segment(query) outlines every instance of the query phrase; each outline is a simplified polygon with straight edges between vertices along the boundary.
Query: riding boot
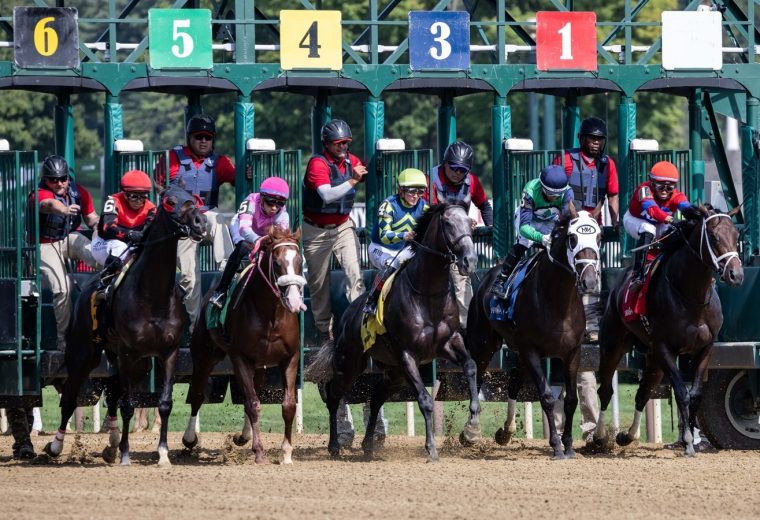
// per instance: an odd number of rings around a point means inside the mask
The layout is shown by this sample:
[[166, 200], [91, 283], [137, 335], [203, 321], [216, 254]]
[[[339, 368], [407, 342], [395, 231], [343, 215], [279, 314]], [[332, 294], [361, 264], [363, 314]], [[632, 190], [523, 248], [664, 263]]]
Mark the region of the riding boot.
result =
[[220, 280], [210, 300], [211, 304], [221, 309], [223, 308], [226, 300], [227, 292], [244, 256], [248, 249], [243, 240], [236, 245], [227, 262]]
[[373, 288], [368, 296], [363, 308], [363, 312], [368, 314], [375, 315], [377, 311], [377, 305], [381, 292], [386, 281], [398, 268], [391, 266], [387, 266], [385, 270], [381, 271], [377, 276], [373, 284]]
[[122, 258], [110, 254], [106, 260], [105, 267], [101, 273], [96, 292], [95, 302], [99, 303], [103, 301], [107, 298], [109, 292], [116, 274], [120, 271], [123, 265]]
[[648, 249], [643, 246], [648, 246], [653, 241], [654, 237], [651, 233], [645, 232], [640, 234], [636, 247], [638, 250], [634, 252], [634, 262], [633, 269], [634, 275], [631, 282], [631, 290], [638, 290], [643, 284], [645, 276], [645, 262], [648, 251]]
[[499, 298], [506, 298], [507, 292], [507, 282], [512, 272], [524, 254], [527, 248], [521, 244], [516, 243], [511, 249], [501, 266], [501, 270], [494, 283], [491, 289], [491, 294]]

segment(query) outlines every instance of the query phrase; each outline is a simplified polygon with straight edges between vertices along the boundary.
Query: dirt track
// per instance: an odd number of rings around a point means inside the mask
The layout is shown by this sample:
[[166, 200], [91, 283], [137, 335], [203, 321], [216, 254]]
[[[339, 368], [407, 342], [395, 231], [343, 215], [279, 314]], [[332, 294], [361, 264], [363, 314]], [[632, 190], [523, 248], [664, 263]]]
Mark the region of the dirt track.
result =
[[[570, 517], [611, 518], [623, 517], [646, 518], [759, 518], [760, 512], [760, 452], [722, 451], [687, 459], [658, 445], [640, 445], [606, 455], [579, 454], [575, 460], [551, 462], [545, 441], [515, 441], [505, 448], [488, 441], [475, 448], [463, 448], [438, 438], [441, 460], [439, 464], [425, 464], [423, 438], [390, 437], [374, 462], [364, 462], [360, 450], [349, 450], [341, 461], [328, 458], [325, 435], [297, 435], [292, 466], [278, 465], [280, 435], [265, 434], [268, 464], [255, 466], [248, 449], [232, 447], [226, 434], [202, 433], [203, 447], [195, 454], [180, 453], [180, 433], [170, 434], [172, 468], [159, 468], [153, 457], [158, 436], [149, 433], [132, 435], [132, 466], [106, 466], [98, 455], [108, 440], [105, 435], [67, 435], [65, 451], [57, 462], [40, 457], [30, 464], [10, 460], [11, 437], [0, 436], [0, 493], [4, 518], [127, 518], [299, 518], [363, 518], [370, 517], [423, 519], [466, 518], [549, 518], [553, 520]], [[42, 436], [34, 440], [38, 452], [53, 436]]]

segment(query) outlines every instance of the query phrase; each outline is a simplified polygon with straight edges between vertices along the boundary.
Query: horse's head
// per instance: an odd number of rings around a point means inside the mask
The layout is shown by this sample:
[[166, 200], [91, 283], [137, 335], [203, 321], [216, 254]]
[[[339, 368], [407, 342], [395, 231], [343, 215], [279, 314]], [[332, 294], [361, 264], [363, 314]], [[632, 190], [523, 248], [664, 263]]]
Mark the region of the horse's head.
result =
[[303, 275], [303, 261], [299, 247], [300, 229], [293, 233], [273, 227], [265, 240], [264, 247], [269, 259], [269, 278], [274, 284], [271, 289], [279, 297], [287, 310], [294, 313], [306, 310], [303, 297], [303, 288], [306, 284], [306, 280]]
[[732, 220], [733, 216], [739, 212], [739, 206], [726, 213], [719, 212], [709, 207], [701, 205], [684, 213], [689, 222], [697, 222], [689, 238], [689, 244], [697, 253], [703, 263], [716, 272], [725, 283], [732, 287], [740, 286], [744, 277], [743, 267], [739, 256], [738, 249], [739, 232]]
[[549, 252], [550, 259], [561, 258], [563, 248], [567, 258], [567, 265], [575, 274], [579, 290], [584, 293], [590, 293], [598, 290], [601, 235], [601, 229], [596, 220], [586, 211], [576, 212], [574, 206], [570, 205], [570, 214], [554, 228], [552, 235], [552, 242]]
[[418, 251], [422, 250], [445, 258], [451, 263], [455, 263], [461, 275], [467, 276], [473, 273], [477, 266], [477, 257], [472, 239], [472, 222], [468, 215], [466, 206], [459, 202], [449, 202], [432, 206], [419, 221], [416, 230], [420, 240], [415, 246]]
[[161, 207], [163, 212], [168, 215], [170, 221], [175, 227], [174, 233], [180, 237], [188, 237], [195, 240], [201, 240], [207, 232], [207, 220], [201, 211], [197, 202], [194, 196], [183, 189], [173, 186], [169, 186], [160, 193]]

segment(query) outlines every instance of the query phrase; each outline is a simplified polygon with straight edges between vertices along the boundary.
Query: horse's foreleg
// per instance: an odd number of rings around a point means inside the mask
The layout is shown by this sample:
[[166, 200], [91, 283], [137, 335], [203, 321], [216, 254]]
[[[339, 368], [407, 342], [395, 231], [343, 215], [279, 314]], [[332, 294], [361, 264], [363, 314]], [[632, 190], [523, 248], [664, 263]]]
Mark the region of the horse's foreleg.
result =
[[259, 427], [260, 401], [256, 391], [256, 385], [253, 378], [263, 378], [263, 370], [256, 370], [248, 364], [245, 360], [238, 356], [234, 356], [232, 360], [238, 383], [244, 394], [244, 410], [250, 421], [252, 426], [253, 436], [252, 448], [254, 452], [256, 464], [264, 462], [263, 448], [261, 442]]
[[164, 382], [158, 408], [161, 419], [160, 437], [158, 447], [159, 461], [159, 465], [169, 465], [167, 438], [169, 419], [173, 406], [172, 395], [173, 385], [177, 359], [179, 350], [175, 348], [169, 354], [165, 356], [163, 361], [164, 369]]
[[401, 354], [401, 365], [408, 383], [415, 389], [420, 410], [425, 420], [426, 430], [426, 441], [425, 445], [428, 456], [428, 462], [437, 462], [439, 458], [435, 444], [432, 415], [433, 409], [433, 401], [432, 396], [428, 393], [420, 375], [416, 359], [410, 354], [408, 350], [403, 350]]
[[134, 414], [134, 407], [132, 403], [131, 380], [130, 376], [131, 370], [131, 366], [126, 360], [122, 358], [119, 364], [119, 369], [121, 388], [121, 404], [120, 408], [122, 420], [122, 429], [119, 447], [121, 458], [121, 465], [125, 466], [130, 464], [129, 443], [129, 430], [130, 422]]
[[557, 432], [553, 411], [555, 399], [541, 367], [541, 360], [537, 353], [532, 349], [525, 349], [520, 351], [521, 357], [524, 357], [525, 365], [533, 378], [539, 393], [541, 405], [546, 417], [549, 427], [549, 442], [554, 451], [553, 460], [563, 459], [564, 455], [561, 441]]
[[107, 415], [105, 425], [109, 435], [108, 445], [103, 451], [103, 457], [106, 462], [111, 463], [115, 462], [117, 453], [117, 449], [120, 441], [120, 433], [118, 427], [117, 410], [118, 412], [118, 401], [121, 395], [121, 383], [119, 374], [116, 374], [109, 377], [106, 381], [105, 393], [107, 410]]
[[574, 415], [577, 409], [578, 402], [577, 381], [578, 369], [580, 362], [580, 347], [564, 360], [565, 372], [565, 390], [564, 409], [565, 419], [562, 437], [562, 442], [565, 448], [564, 455], [569, 458], [574, 458], [575, 454], [573, 448], [573, 423]]
[[[691, 456], [695, 455], [693, 444], [693, 437], [690, 427], [689, 429], [690, 419], [689, 413], [690, 401], [689, 392], [681, 376], [677, 366], [675, 357], [664, 343], [658, 343], [654, 353], [665, 368], [670, 379], [678, 408], [679, 422], [679, 438], [682, 438], [685, 445], [684, 455]], [[704, 360], [700, 360], [700, 364], [707, 362]]]
[[296, 384], [297, 374], [300, 357], [298, 350], [296, 352], [289, 360], [284, 361], [281, 365], [281, 369], [283, 381], [284, 395], [282, 405], [282, 416], [284, 423], [284, 435], [282, 445], [282, 464], [292, 464], [292, 426], [296, 411]]
[[[501, 445], [505, 445], [509, 443], [511, 439], [516, 432], [516, 401], [518, 393], [522, 385], [525, 372], [525, 368], [520, 359], [517, 366], [513, 369], [509, 376], [507, 391], [508, 398], [507, 403], [507, 416], [503, 427], [498, 429], [495, 435], [495, 442]], [[526, 417], [526, 421], [533, 419]]]
[[455, 362], [463, 368], [463, 372], [467, 379], [470, 394], [469, 417], [464, 429], [460, 435], [460, 443], [465, 444], [473, 443], [481, 438], [480, 415], [481, 408], [479, 398], [479, 390], [477, 372], [477, 365], [466, 348], [461, 334], [456, 333], [444, 348], [444, 352], [451, 360]]
[[703, 378], [709, 364], [710, 356], [712, 350], [711, 345], [702, 350], [696, 357], [696, 367], [693, 381], [690, 392], [689, 411], [689, 427], [693, 436], [694, 430], [697, 426], [696, 422], [697, 412], [701, 404], [702, 398], [703, 382]]
[[631, 425], [627, 432], [620, 432], [616, 437], [616, 441], [618, 445], [623, 446], [629, 445], [631, 442], [636, 441], [640, 438], [640, 427], [641, 419], [645, 406], [651, 395], [651, 391], [661, 381], [663, 374], [660, 364], [650, 356], [647, 359], [647, 365], [635, 396], [635, 408], [633, 420]]

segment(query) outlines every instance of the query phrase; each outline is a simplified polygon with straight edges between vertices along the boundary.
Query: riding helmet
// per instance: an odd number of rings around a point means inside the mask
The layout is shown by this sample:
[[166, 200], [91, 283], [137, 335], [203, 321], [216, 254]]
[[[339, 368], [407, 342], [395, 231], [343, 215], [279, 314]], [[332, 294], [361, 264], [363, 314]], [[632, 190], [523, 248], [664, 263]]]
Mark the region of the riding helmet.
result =
[[414, 168], [407, 168], [400, 172], [398, 176], [398, 182], [400, 187], [419, 187], [423, 188], [427, 187], [427, 177], [421, 170]]
[[579, 136], [589, 135], [601, 137], [607, 139], [607, 125], [602, 119], [595, 117], [590, 117], [583, 120], [580, 127]]
[[456, 141], [447, 147], [444, 153], [443, 160], [449, 162], [451, 167], [460, 167], [465, 168], [469, 171], [472, 167], [473, 159], [474, 155], [472, 147], [468, 144], [462, 141]]
[[59, 155], [50, 155], [45, 158], [42, 165], [42, 177], [61, 177], [69, 175], [69, 168], [65, 158]]
[[330, 142], [337, 142], [352, 141], [352, 133], [350, 127], [345, 121], [338, 119], [334, 119], [323, 126], [321, 130], [321, 138], [323, 143]]
[[210, 134], [214, 137], [216, 132], [214, 119], [211, 116], [202, 114], [192, 116], [188, 121], [186, 128], [186, 134], [189, 135], [202, 132]]
[[677, 183], [679, 179], [679, 174], [675, 165], [667, 161], [660, 161], [653, 165], [649, 173], [649, 178], [654, 181]]
[[123, 175], [121, 179], [121, 188], [123, 191], [136, 192], [149, 192], [152, 188], [152, 183], [150, 177], [144, 172], [140, 170], [130, 170]]
[[277, 176], [273, 176], [266, 179], [261, 183], [259, 191], [261, 194], [285, 200], [289, 198], [289, 185], [285, 180]]
[[563, 167], [559, 165], [551, 165], [546, 167], [541, 171], [540, 178], [540, 182], [545, 193], [549, 196], [559, 196], [567, 189], [568, 183], [568, 177]]

